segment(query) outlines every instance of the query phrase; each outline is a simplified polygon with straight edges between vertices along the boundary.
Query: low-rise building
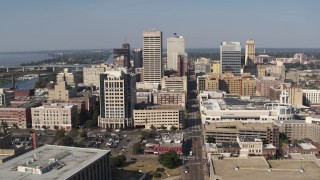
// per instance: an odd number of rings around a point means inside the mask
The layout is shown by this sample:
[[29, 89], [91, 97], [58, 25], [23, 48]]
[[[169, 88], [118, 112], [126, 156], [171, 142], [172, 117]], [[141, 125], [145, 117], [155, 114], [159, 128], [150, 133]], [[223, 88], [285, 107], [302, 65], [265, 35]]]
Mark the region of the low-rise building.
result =
[[167, 91], [163, 90], [161, 91], [160, 91], [153, 93], [153, 103], [159, 105], [175, 105], [185, 107], [186, 101], [186, 92], [182, 91]]
[[72, 129], [72, 120], [77, 114], [77, 106], [73, 105], [67, 105], [65, 106], [54, 103], [53, 103], [49, 105], [45, 105], [31, 109], [32, 120], [32, 128], [35, 129], [40, 129], [42, 128], [54, 130], [55, 129], [63, 129], [67, 130], [67, 131]]
[[254, 136], [261, 139], [261, 140], [274, 145], [277, 146], [279, 142], [279, 130], [278, 126], [277, 126], [272, 123], [251, 123], [231, 122], [217, 122], [213, 123], [208, 123], [204, 125], [204, 136], [206, 143], [208, 137], [211, 136], [210, 138], [214, 138], [217, 143], [222, 142], [236, 142], [237, 140], [237, 136]]
[[172, 134], [166, 133], [161, 135], [161, 139], [159, 139], [158, 143], [151, 144], [147, 144], [144, 150], [144, 154], [145, 153], [162, 154], [171, 151], [176, 151], [178, 155], [179, 154], [183, 154], [183, 150], [184, 134], [182, 133], [176, 133]]
[[263, 144], [262, 140], [253, 136], [237, 136], [237, 142], [238, 142], [241, 149], [240, 154], [240, 156], [257, 155], [262, 155]]
[[177, 91], [183, 91], [187, 92], [187, 76], [177, 77], [172, 77], [164, 76], [161, 80], [161, 89], [166, 89], [170, 91], [172, 90]]
[[45, 145], [38, 148], [34, 151], [30, 151], [15, 158], [5, 163], [0, 166], [0, 179], [13, 179], [36, 180], [64, 179], [67, 180], [83, 180], [81, 179], [91, 180], [98, 179], [111, 180], [112, 176], [111, 177], [110, 156], [111, 154], [109, 150], [105, 150], [82, 148], [51, 145]]
[[184, 126], [184, 108], [179, 106], [151, 106], [142, 108], [138, 109], [133, 110], [134, 127], [143, 127], [146, 129], [150, 129], [152, 126], [158, 129], [164, 128], [169, 129], [172, 127], [179, 129], [182, 129]]

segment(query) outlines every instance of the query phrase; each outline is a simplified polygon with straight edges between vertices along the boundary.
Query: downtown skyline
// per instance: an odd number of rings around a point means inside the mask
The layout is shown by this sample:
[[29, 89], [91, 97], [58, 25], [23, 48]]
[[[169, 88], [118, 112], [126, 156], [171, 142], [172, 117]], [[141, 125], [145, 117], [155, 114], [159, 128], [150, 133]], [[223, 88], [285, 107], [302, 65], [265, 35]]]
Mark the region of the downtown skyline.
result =
[[320, 25], [316, 22], [320, 14], [316, 8], [320, 3], [316, 1], [301, 2], [283, 1], [279, 2], [273, 1], [263, 4], [254, 1], [232, 2], [218, 2], [204, 1], [200, 2], [186, 1], [149, 1], [143, 0], [131, 1], [127, 0], [121, 1], [96, 1], [92, 2], [80, 1], [54, 1], [54, 2], [34, 0], [26, 2], [2, 2], [0, 8], [0, 20], [2, 24], [0, 31], [0, 52], [76, 49], [110, 49], [116, 47], [125, 42], [130, 43], [131, 47], [142, 47], [142, 35], [143, 31], [155, 28], [163, 32], [164, 50], [166, 46], [165, 40], [176, 32], [185, 37], [186, 48], [218, 48], [220, 43], [224, 41], [239, 41], [243, 43], [247, 40], [252, 38], [257, 42], [256, 48], [320, 48]]

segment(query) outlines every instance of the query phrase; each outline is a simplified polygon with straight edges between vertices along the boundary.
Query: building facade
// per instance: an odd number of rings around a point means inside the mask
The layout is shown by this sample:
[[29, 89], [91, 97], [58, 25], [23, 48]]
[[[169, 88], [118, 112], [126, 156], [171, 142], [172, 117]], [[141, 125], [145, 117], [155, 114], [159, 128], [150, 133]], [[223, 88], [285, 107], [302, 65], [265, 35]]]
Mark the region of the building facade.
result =
[[132, 114], [136, 101], [136, 82], [135, 75], [127, 73], [124, 69], [115, 69], [106, 72], [100, 75], [100, 114], [98, 124], [100, 127], [114, 129], [124, 129], [129, 126], [133, 126]]
[[130, 44], [126, 43], [124, 43], [123, 45], [122, 43], [122, 48], [114, 48], [113, 51], [113, 60], [114, 58], [113, 64], [118, 67], [123, 67], [130, 68]]
[[76, 75], [75, 74], [68, 71], [68, 68], [65, 68], [64, 67], [63, 72], [57, 74], [56, 79], [57, 83], [59, 84], [61, 82], [66, 82], [68, 86], [70, 86], [74, 88], [76, 88], [77, 87], [78, 79]]
[[255, 64], [255, 44], [254, 40], [250, 39], [252, 40], [248, 40], [246, 41], [245, 54], [245, 65], [250, 65]]
[[179, 54], [177, 58], [177, 73], [178, 77], [187, 76], [188, 70], [188, 57], [186, 53], [182, 54]]
[[142, 51], [143, 53], [142, 49], [134, 49], [133, 52], [133, 58], [134, 64], [134, 68], [142, 68], [143, 66], [143, 55]]
[[32, 124], [32, 128], [35, 129], [51, 129], [49, 130], [62, 129], [68, 131], [72, 129], [72, 123], [73, 117], [74, 119], [77, 114], [77, 106], [75, 105], [67, 105], [65, 106], [54, 103], [53, 103], [49, 105], [44, 105], [39, 107], [31, 108]]
[[177, 129], [183, 129], [184, 125], [184, 108], [177, 106], [151, 106], [151, 107], [140, 109], [136, 109], [133, 111], [134, 115], [134, 126], [137, 127], [143, 127], [146, 129], [151, 129], [152, 126], [158, 129], [160, 129], [163, 127], [169, 130], [172, 126], [176, 128]]
[[105, 65], [103, 64], [99, 65], [93, 65], [89, 67], [84, 67], [83, 70], [83, 81], [85, 85], [90, 86], [94, 86], [98, 88], [99, 88], [100, 82], [100, 74], [104, 72], [105, 70]]
[[143, 73], [144, 81], [154, 83], [161, 83], [161, 79], [163, 75], [162, 54], [162, 32], [160, 31], [154, 30], [150, 30], [148, 31], [144, 31], [143, 34], [143, 65], [144, 69]]
[[167, 68], [169, 69], [178, 70], [177, 62], [178, 58], [179, 55], [185, 53], [185, 42], [183, 36], [178, 36], [175, 32], [173, 36], [174, 37], [171, 37], [167, 38]]
[[220, 48], [220, 57], [221, 69], [221, 73], [223, 74], [226, 72], [231, 72], [235, 75], [240, 75], [241, 73], [241, 46], [240, 42], [222, 42]]
[[304, 89], [303, 92], [303, 101], [304, 105], [316, 104], [320, 103], [320, 90], [306, 89]]
[[163, 105], [175, 105], [185, 107], [186, 101], [186, 92], [184, 91], [161, 91], [153, 93], [153, 102], [154, 104]]
[[23, 129], [30, 128], [32, 124], [31, 112], [31, 108], [29, 107], [10, 108], [0, 108], [0, 124], [2, 121], [7, 123], [8, 126], [12, 127], [16, 126], [19, 128]]
[[165, 89], [169, 91], [173, 90], [176, 91], [183, 91], [187, 92], [187, 76], [179, 77], [170, 77], [166, 76], [162, 78], [161, 83], [161, 89]]
[[0, 107], [6, 107], [10, 105], [10, 101], [14, 99], [14, 92], [12, 91], [6, 90], [1, 88], [0, 91]]

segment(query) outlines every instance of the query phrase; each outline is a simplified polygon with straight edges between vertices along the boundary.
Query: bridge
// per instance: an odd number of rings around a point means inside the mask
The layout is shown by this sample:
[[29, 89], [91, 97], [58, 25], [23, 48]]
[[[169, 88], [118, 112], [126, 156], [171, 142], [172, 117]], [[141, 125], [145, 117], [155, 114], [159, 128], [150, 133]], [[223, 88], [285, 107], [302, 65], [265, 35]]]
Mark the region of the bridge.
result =
[[20, 69], [24, 72], [26, 69], [33, 70], [43, 70], [48, 68], [52, 68], [53, 72], [55, 71], [55, 68], [76, 68], [76, 71], [78, 71], [84, 67], [86, 65], [84, 64], [75, 64], [71, 65], [67, 64], [46, 64], [42, 65], [38, 65], [24, 66], [0, 66], [0, 69], [6, 69], [6, 70], [8, 73], [10, 69]]

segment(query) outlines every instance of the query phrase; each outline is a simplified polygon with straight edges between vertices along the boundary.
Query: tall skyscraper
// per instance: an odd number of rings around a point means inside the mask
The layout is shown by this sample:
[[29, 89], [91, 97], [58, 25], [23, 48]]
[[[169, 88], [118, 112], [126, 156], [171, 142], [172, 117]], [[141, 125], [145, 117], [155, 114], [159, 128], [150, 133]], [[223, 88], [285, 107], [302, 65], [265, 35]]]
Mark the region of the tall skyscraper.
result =
[[144, 73], [143, 77], [145, 82], [156, 83], [161, 83], [161, 79], [163, 75], [162, 58], [162, 32], [154, 29], [146, 31], [143, 32], [143, 65], [144, 69], [143, 73]]
[[177, 64], [177, 62], [178, 58], [177, 58], [179, 54], [184, 54], [185, 52], [185, 42], [183, 36], [179, 36], [175, 33], [174, 32], [174, 36], [169, 38], [167, 38], [167, 68], [171, 69], [176, 70], [178, 69]]
[[123, 67], [130, 68], [130, 44], [126, 43], [125, 42], [122, 46], [122, 48], [114, 48], [113, 50], [114, 64], [118, 66], [119, 67]]
[[221, 69], [221, 73], [223, 74], [226, 72], [231, 72], [235, 75], [240, 75], [241, 73], [241, 46], [240, 42], [222, 42], [220, 48], [220, 55]]
[[255, 44], [254, 40], [250, 39], [252, 40], [248, 40], [246, 41], [245, 54], [245, 65], [253, 65], [255, 62]]
[[133, 124], [132, 116], [133, 110], [136, 100], [136, 79], [134, 74], [130, 74], [125, 71], [127, 70], [123, 68], [121, 69], [112, 69], [106, 70], [106, 72], [100, 75], [100, 116], [98, 122], [98, 126], [105, 128], [118, 129], [122, 128], [124, 129], [128, 126], [132, 126]]
[[134, 49], [133, 53], [134, 67], [135, 68], [139, 68], [143, 67], [143, 66], [142, 50], [141, 49]]

